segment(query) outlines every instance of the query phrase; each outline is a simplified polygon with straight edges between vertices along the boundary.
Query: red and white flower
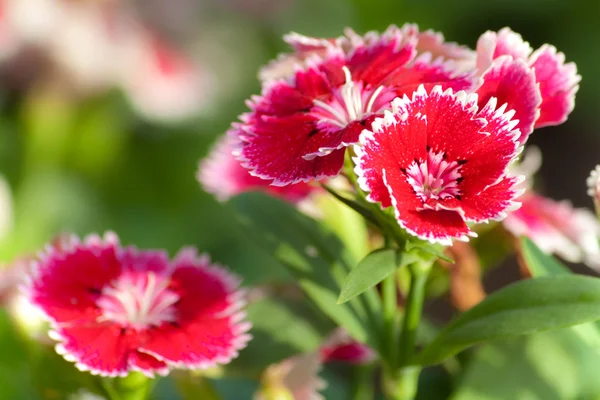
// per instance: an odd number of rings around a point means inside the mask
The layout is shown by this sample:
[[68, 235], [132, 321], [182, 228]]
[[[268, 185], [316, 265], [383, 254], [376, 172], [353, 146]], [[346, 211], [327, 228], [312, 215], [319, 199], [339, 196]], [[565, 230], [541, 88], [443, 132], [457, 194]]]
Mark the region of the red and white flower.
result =
[[198, 256], [193, 248], [184, 249], [170, 262], [163, 251], [141, 251], [131, 247], [121, 247], [115, 234], [107, 234], [104, 239], [91, 235], [83, 243], [74, 238], [57, 248], [49, 248], [37, 263], [36, 270], [28, 288], [31, 301], [45, 313], [52, 327], [51, 337], [58, 341], [56, 349], [66, 360], [75, 362], [78, 369], [104, 376], [125, 376], [130, 371], [140, 371], [149, 376], [167, 373], [173, 367], [195, 369], [228, 363], [246, 344], [250, 337], [247, 333], [250, 326], [244, 319], [242, 294], [237, 288], [239, 280], [217, 265], [212, 265], [206, 255]]
[[600, 224], [594, 214], [585, 208], [576, 208], [568, 201], [556, 201], [540, 195], [529, 189], [521, 198], [522, 207], [509, 215], [503, 222], [503, 226], [515, 236], [528, 236], [543, 252], [555, 254], [570, 262], [582, 262], [593, 268], [600, 267]]
[[[540, 91], [541, 101], [539, 115], [534, 122], [535, 128], [561, 124], [565, 121], [574, 107], [575, 95], [579, 87], [580, 76], [574, 63], [565, 63], [565, 56], [553, 46], [546, 44], [533, 51], [529, 44], [523, 40], [521, 36], [507, 28], [503, 28], [497, 33], [488, 31], [479, 38], [477, 45], [477, 55], [476, 68], [485, 76], [486, 71], [494, 67], [495, 60], [507, 56], [516, 61], [521, 59], [533, 72]], [[514, 84], [512, 90], [508, 95], [507, 101], [517, 98], [525, 92], [526, 97], [531, 97], [529, 83], [524, 90], [519, 84]], [[531, 114], [520, 113], [517, 109], [517, 119], [532, 118]], [[505, 101], [504, 96], [500, 93], [496, 93], [499, 103]], [[524, 136], [531, 132], [523, 131]], [[514, 108], [510, 102], [508, 108]]]
[[428, 52], [416, 58], [418, 37], [414, 29], [402, 29], [391, 25], [383, 34], [368, 33], [363, 37], [351, 35], [341, 46], [327, 46], [324, 56], [312, 55], [309, 61], [289, 79], [266, 84], [262, 96], [254, 97], [249, 103], [251, 112], [241, 115], [241, 123], [235, 123], [230, 133], [241, 141], [240, 159], [253, 174], [261, 178], [273, 180], [273, 184], [279, 186], [336, 176], [342, 167], [346, 147], [357, 142], [360, 132], [388, 108], [391, 100], [406, 93], [411, 94], [421, 83], [431, 87], [437, 84], [457, 90], [472, 88], [471, 75], [458, 73], [442, 59], [433, 59]]
[[355, 159], [359, 185], [368, 195], [367, 200], [380, 203], [383, 208], [394, 206], [397, 222], [411, 234], [434, 243], [451, 245], [451, 239], [468, 240], [468, 236], [476, 236], [466, 223], [502, 219], [520, 204], [514, 201], [522, 192], [515, 187], [523, 178], [509, 173], [507, 167], [517, 156], [521, 149], [517, 141], [520, 132], [514, 129], [517, 122], [511, 119], [515, 111], [506, 111], [506, 105], [497, 108], [495, 98], [491, 99], [483, 108], [479, 109], [477, 94], [454, 93], [450, 89], [443, 92], [439, 85], [428, 92], [422, 85], [411, 97], [405, 96], [392, 101], [392, 110], [374, 122], [371, 130], [364, 130], [360, 137], [360, 146], [355, 146]]
[[220, 201], [225, 201], [236, 194], [253, 190], [261, 190], [295, 203], [304, 199], [317, 188], [305, 183], [301, 183], [284, 186], [272, 186], [269, 181], [251, 175], [232, 154], [236, 147], [234, 138], [224, 135], [215, 145], [207, 157], [200, 162], [197, 178], [205, 190], [214, 195]]

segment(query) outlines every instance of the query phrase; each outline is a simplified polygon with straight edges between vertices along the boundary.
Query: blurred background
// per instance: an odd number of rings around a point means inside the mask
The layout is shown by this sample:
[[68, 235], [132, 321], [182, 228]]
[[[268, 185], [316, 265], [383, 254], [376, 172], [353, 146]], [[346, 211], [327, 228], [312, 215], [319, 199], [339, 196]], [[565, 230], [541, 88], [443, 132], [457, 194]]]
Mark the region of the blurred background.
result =
[[[422, 28], [443, 32], [447, 39], [474, 47], [481, 33], [509, 26], [536, 47], [550, 42], [577, 64], [582, 80], [575, 110], [566, 124], [536, 131], [529, 141], [542, 149], [544, 160], [538, 179], [543, 193], [555, 199], [571, 199], [576, 206], [593, 207], [586, 193], [585, 178], [600, 159], [600, 34], [597, 24], [600, 2], [552, 0], [457, 1], [349, 0], [27, 0], [0, 0], [0, 243], [0, 263], [35, 252], [61, 232], [89, 233], [115, 230], [124, 243], [168, 249], [171, 253], [190, 243], [243, 275], [246, 285], [265, 283], [278, 273], [271, 260], [242, 237], [231, 215], [210, 195], [202, 191], [196, 179], [199, 160], [206, 155], [213, 143], [246, 108], [243, 100], [259, 92], [258, 68], [287, 49], [280, 37], [291, 30], [310, 36], [339, 36], [347, 25], [359, 32], [384, 29], [390, 24], [416, 23]], [[552, 376], [553, 372], [535, 370], [535, 375]], [[550, 388], [543, 399], [552, 399], [556, 391]], [[519, 354], [519, 344], [511, 344]]]

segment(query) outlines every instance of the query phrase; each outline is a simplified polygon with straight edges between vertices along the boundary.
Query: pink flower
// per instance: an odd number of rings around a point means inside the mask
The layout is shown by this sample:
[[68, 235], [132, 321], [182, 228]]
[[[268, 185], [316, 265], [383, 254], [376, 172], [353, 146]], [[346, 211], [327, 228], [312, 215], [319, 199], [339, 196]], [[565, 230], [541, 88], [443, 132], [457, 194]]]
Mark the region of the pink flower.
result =
[[514, 200], [522, 193], [515, 187], [523, 178], [509, 173], [506, 168], [518, 155], [520, 148], [517, 142], [519, 131], [514, 129], [516, 121], [511, 120], [514, 111], [506, 111], [506, 104], [496, 109], [496, 99], [491, 99], [482, 109], [478, 107], [477, 95], [460, 92], [453, 94], [450, 89], [443, 92], [439, 85], [428, 93], [422, 85], [412, 97], [393, 100], [392, 110], [374, 122], [371, 131], [365, 129], [360, 138], [361, 146], [355, 146], [358, 181], [362, 189], [368, 193], [368, 201], [380, 203], [383, 208], [393, 206], [398, 223], [411, 234], [434, 243], [451, 244], [451, 239], [468, 240], [468, 236], [477, 236], [470, 229], [466, 222], [483, 222], [503, 219], [507, 212], [519, 206]]
[[255, 400], [287, 399], [302, 400], [323, 400], [324, 398], [319, 392], [327, 387], [327, 383], [322, 379], [318, 375], [322, 367], [322, 362], [318, 352], [311, 352], [313, 353], [299, 354], [286, 359], [276, 364], [270, 365], [263, 374], [262, 381], [262, 388], [255, 396]]
[[600, 246], [598, 240], [600, 236], [600, 225], [595, 215], [586, 209], [575, 209], [569, 201], [556, 201], [542, 196], [530, 190], [521, 197], [522, 207], [508, 216], [503, 223], [504, 227], [515, 236], [527, 236], [544, 252], [553, 253], [570, 262], [582, 262], [592, 267], [600, 267]]
[[200, 162], [197, 178], [205, 190], [214, 195], [220, 201], [225, 201], [236, 194], [253, 190], [262, 190], [292, 202], [298, 202], [305, 198], [317, 188], [305, 183], [294, 184], [282, 187], [270, 185], [270, 182], [251, 175], [234, 157], [232, 153], [236, 148], [234, 139], [224, 135], [216, 144], [205, 159]]
[[78, 369], [104, 376], [125, 376], [130, 371], [140, 371], [149, 376], [168, 373], [170, 368], [204, 368], [227, 363], [245, 346], [250, 337], [247, 333], [250, 326], [243, 319], [241, 292], [237, 291], [238, 280], [220, 267], [211, 263], [206, 255], [198, 257], [193, 249], [183, 249], [171, 263], [163, 251], [140, 251], [132, 247], [121, 248], [116, 235], [108, 233], [103, 240], [94, 235], [81, 242], [74, 238], [67, 244], [63, 243], [59, 249], [50, 247], [37, 263], [36, 270], [29, 287], [31, 301], [42, 310], [50, 321], [52, 328], [51, 337], [59, 342], [55, 348], [66, 360], [75, 362]]
[[344, 329], [337, 329], [330, 335], [320, 348], [320, 352], [323, 363], [334, 362], [342, 362], [352, 364], [366, 364], [372, 362], [376, 357], [374, 350], [362, 343], [358, 342], [351, 338], [349, 334]]
[[240, 160], [258, 177], [271, 180], [278, 186], [336, 176], [342, 167], [346, 147], [357, 142], [360, 132], [366, 127], [389, 106], [391, 100], [406, 93], [411, 93], [422, 83], [432, 88], [437, 83], [456, 90], [472, 88], [471, 75], [459, 74], [448, 64], [441, 59], [434, 60], [428, 52], [416, 58], [418, 37], [415, 29], [402, 29], [392, 26], [381, 35], [371, 32], [363, 37], [353, 34], [338, 45], [325, 46], [324, 55], [313, 54], [303, 68], [298, 69], [294, 76], [286, 80], [266, 83], [262, 96], [254, 97], [249, 103], [251, 112], [241, 115], [241, 123], [235, 123], [230, 133], [241, 141]]
[[[523, 41], [522, 37], [508, 28], [503, 28], [497, 33], [488, 31], [479, 38], [477, 45], [477, 56], [476, 67], [484, 74], [490, 68], [494, 68], [495, 60], [507, 55], [514, 60], [521, 60], [534, 72], [535, 81], [539, 86], [541, 101], [539, 116], [534, 120], [535, 128], [560, 124], [564, 122], [574, 107], [575, 95], [579, 87], [578, 84], [581, 78], [577, 73], [577, 69], [574, 63], [565, 63], [565, 57], [563, 53], [559, 53], [555, 47], [547, 44], [534, 51], [527, 42]], [[532, 96], [529, 82], [523, 87], [515, 83], [506, 101], [510, 101], [510, 97], [517, 98], [523, 94], [528, 97]], [[532, 118], [532, 114], [523, 114], [517, 109], [517, 119]], [[503, 95], [497, 94], [499, 104], [505, 101]], [[524, 136], [531, 132], [523, 131]], [[511, 103], [508, 108], [514, 108]]]
[[137, 38], [131, 40], [130, 46], [125, 50], [122, 80], [122, 85], [133, 107], [142, 115], [150, 119], [168, 122], [183, 120], [198, 115], [211, 98], [213, 90], [213, 82], [211, 74], [200, 66], [186, 55], [158, 38], [145, 32], [140, 32]]

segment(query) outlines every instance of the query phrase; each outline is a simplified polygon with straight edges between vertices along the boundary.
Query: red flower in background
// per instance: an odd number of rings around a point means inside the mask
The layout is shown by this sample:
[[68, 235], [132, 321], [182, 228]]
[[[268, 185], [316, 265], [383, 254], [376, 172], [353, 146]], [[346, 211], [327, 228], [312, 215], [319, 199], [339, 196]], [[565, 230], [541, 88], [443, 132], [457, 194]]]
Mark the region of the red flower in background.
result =
[[372, 131], [364, 130], [360, 138], [360, 146], [356, 146], [356, 170], [361, 188], [369, 193], [368, 200], [381, 203], [382, 207], [394, 206], [398, 223], [410, 233], [422, 239], [449, 245], [452, 239], [467, 240], [469, 236], [476, 236], [465, 223], [504, 219], [508, 211], [515, 209], [519, 204], [514, 201], [522, 192], [515, 187], [522, 179], [508, 174], [507, 167], [518, 155], [520, 148], [517, 142], [519, 131], [514, 129], [517, 122], [512, 120], [513, 111], [506, 112], [506, 105], [496, 108], [496, 100], [492, 98], [484, 108], [478, 109], [477, 96], [461, 92], [454, 94], [449, 90], [443, 92], [439, 85], [428, 93], [422, 85], [411, 98], [396, 99], [392, 104], [393, 111], [373, 122]]
[[[476, 67], [482, 74], [485, 82], [489, 69], [496, 70], [493, 80], [498, 80], [499, 69], [505, 69], [506, 73], [500, 75], [514, 74], [515, 78], [505, 78], [505, 87], [489, 95], [498, 98], [498, 104], [509, 102], [509, 108], [517, 110], [516, 118], [522, 121], [520, 127], [523, 134], [520, 142], [526, 141], [526, 136], [535, 128], [561, 124], [565, 121], [574, 107], [575, 95], [579, 87], [578, 84], [581, 78], [577, 73], [577, 69], [574, 63], [565, 63], [565, 56], [553, 46], [545, 44], [538, 49], [533, 51], [529, 44], [523, 41], [522, 37], [508, 28], [503, 28], [497, 33], [488, 31], [479, 38], [477, 45], [477, 54]], [[531, 71], [539, 90], [539, 115], [535, 114], [533, 101], [532, 84], [525, 71], [515, 73], [515, 69], [523, 70], [526, 65]], [[512, 66], [502, 58], [507, 58], [519, 66]], [[490, 89], [488, 84], [484, 90], [487, 94]], [[498, 63], [504, 65], [499, 68]]]
[[140, 371], [147, 375], [166, 374], [170, 368], [205, 368], [229, 362], [247, 344], [249, 323], [243, 321], [244, 313], [240, 311], [243, 303], [236, 278], [217, 265], [212, 265], [206, 255], [198, 257], [194, 249], [183, 249], [171, 263], [163, 251], [139, 251], [132, 247], [122, 248], [114, 234], [107, 234], [103, 240], [96, 236], [90, 236], [82, 243], [74, 239], [58, 248], [51, 248], [38, 262], [29, 289], [30, 300], [43, 311], [50, 321], [53, 329], [51, 336], [59, 342], [55, 348], [66, 360], [74, 362], [79, 369], [103, 376], [125, 376], [130, 370]]
[[220, 201], [225, 201], [236, 194], [253, 190], [261, 190], [295, 203], [304, 199], [317, 188], [305, 183], [301, 183], [284, 186], [272, 186], [269, 181], [251, 175], [234, 157], [233, 153], [235, 149], [235, 139], [224, 135], [215, 145], [207, 157], [200, 162], [197, 178], [205, 190], [214, 195]]
[[441, 59], [434, 60], [428, 52], [417, 57], [418, 32], [414, 26], [398, 27], [392, 26], [380, 35], [372, 32], [363, 37], [353, 34], [345, 39], [324, 42], [292, 77], [283, 81], [271, 81], [266, 85], [262, 96], [254, 97], [249, 103], [251, 112], [241, 115], [241, 123], [235, 123], [230, 133], [241, 141], [239, 157], [245, 167], [258, 177], [271, 180], [278, 186], [320, 179], [337, 175], [342, 167], [346, 147], [357, 142], [360, 132], [388, 107], [391, 100], [406, 93], [412, 93], [421, 83], [433, 88], [437, 83], [456, 90], [472, 88], [471, 75], [459, 74]]

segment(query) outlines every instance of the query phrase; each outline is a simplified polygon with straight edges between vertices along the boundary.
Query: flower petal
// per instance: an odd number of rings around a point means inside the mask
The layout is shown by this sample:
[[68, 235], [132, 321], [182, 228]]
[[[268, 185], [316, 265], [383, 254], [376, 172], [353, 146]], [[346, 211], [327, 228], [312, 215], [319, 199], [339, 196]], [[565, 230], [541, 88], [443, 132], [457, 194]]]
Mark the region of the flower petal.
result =
[[536, 79], [539, 84], [542, 98], [541, 110], [540, 115], [535, 124], [536, 128], [560, 124], [564, 122], [574, 107], [575, 99], [575, 95], [579, 88], [578, 84], [582, 77], [577, 74], [577, 66], [573, 63], [565, 63], [565, 57], [563, 53], [558, 53], [554, 46], [544, 45], [531, 55], [530, 62], [531, 67], [535, 70]]
[[140, 350], [172, 365], [185, 368], [206, 368], [229, 362], [246, 343], [250, 337], [245, 333], [250, 327], [248, 323], [239, 323], [243, 316], [240, 312], [243, 302], [237, 289], [238, 279], [221, 268], [210, 264], [207, 256], [197, 257], [194, 251], [182, 250], [174, 262], [174, 269], [171, 289], [181, 297], [176, 304], [177, 322], [173, 324], [167, 323], [148, 331], [148, 336]]
[[51, 332], [51, 337], [60, 342], [56, 347], [56, 351], [68, 361], [75, 362], [78, 369], [89, 372], [95, 375], [115, 377], [126, 375], [133, 365], [133, 357], [138, 343], [138, 335], [132, 331], [126, 331], [116, 324], [112, 323], [104, 323], [106, 324], [86, 325], [76, 324]]
[[197, 178], [206, 191], [213, 194], [220, 201], [224, 201], [237, 194], [252, 190], [262, 190], [274, 195], [282, 197], [294, 203], [300, 201], [310, 194], [315, 188], [305, 183], [301, 183], [280, 187], [271, 185], [271, 181], [252, 176], [232, 154], [237, 147], [235, 138], [228, 136], [220, 138], [207, 157], [200, 162]]
[[[117, 249], [118, 243], [116, 239], [108, 239], [105, 243], [96, 237], [88, 237], [85, 243], [74, 242], [72, 249], [65, 253], [60, 252], [54, 248], [50, 248], [41, 258], [35, 267], [33, 284], [29, 287], [29, 295], [33, 304], [40, 308], [50, 320], [60, 324], [73, 323], [82, 323], [86, 321], [95, 321], [100, 314], [95, 302], [102, 287], [116, 278], [122, 272]], [[81, 269], [82, 264], [87, 267]]]
[[392, 25], [380, 35], [373, 32], [367, 33], [360, 42], [355, 39], [353, 47], [348, 57], [348, 61], [347, 65], [351, 72], [354, 80], [364, 82], [375, 87], [381, 85], [383, 80], [396, 70], [404, 66], [415, 57], [417, 39], [416, 32], [410, 33], [396, 26]]
[[528, 42], [525, 42], [520, 34], [513, 32], [510, 28], [506, 27], [497, 32], [488, 31], [481, 35], [477, 43], [477, 55], [476, 66], [478, 70], [482, 72], [487, 70], [491, 66], [494, 59], [506, 55], [510, 56], [514, 59], [518, 59], [526, 61], [530, 56], [532, 49]]
[[521, 132], [520, 143], [524, 143], [534, 128], [534, 124], [540, 115], [540, 107], [542, 99], [534, 70], [528, 67], [524, 61], [507, 56], [503, 56], [494, 60], [491, 66], [482, 76], [483, 81], [481, 86], [476, 91], [479, 96], [479, 106], [485, 105], [491, 97], [496, 97], [499, 105], [506, 104], [508, 108], [515, 111], [515, 118], [520, 121], [517, 126]]
[[504, 227], [516, 236], [526, 235], [544, 252], [556, 254], [570, 262], [582, 262], [593, 268], [600, 268], [600, 246], [598, 240], [600, 236], [600, 224], [595, 215], [586, 209], [575, 209], [569, 201], [555, 201], [529, 191], [521, 198], [522, 207], [514, 212], [510, 213], [503, 223]]

